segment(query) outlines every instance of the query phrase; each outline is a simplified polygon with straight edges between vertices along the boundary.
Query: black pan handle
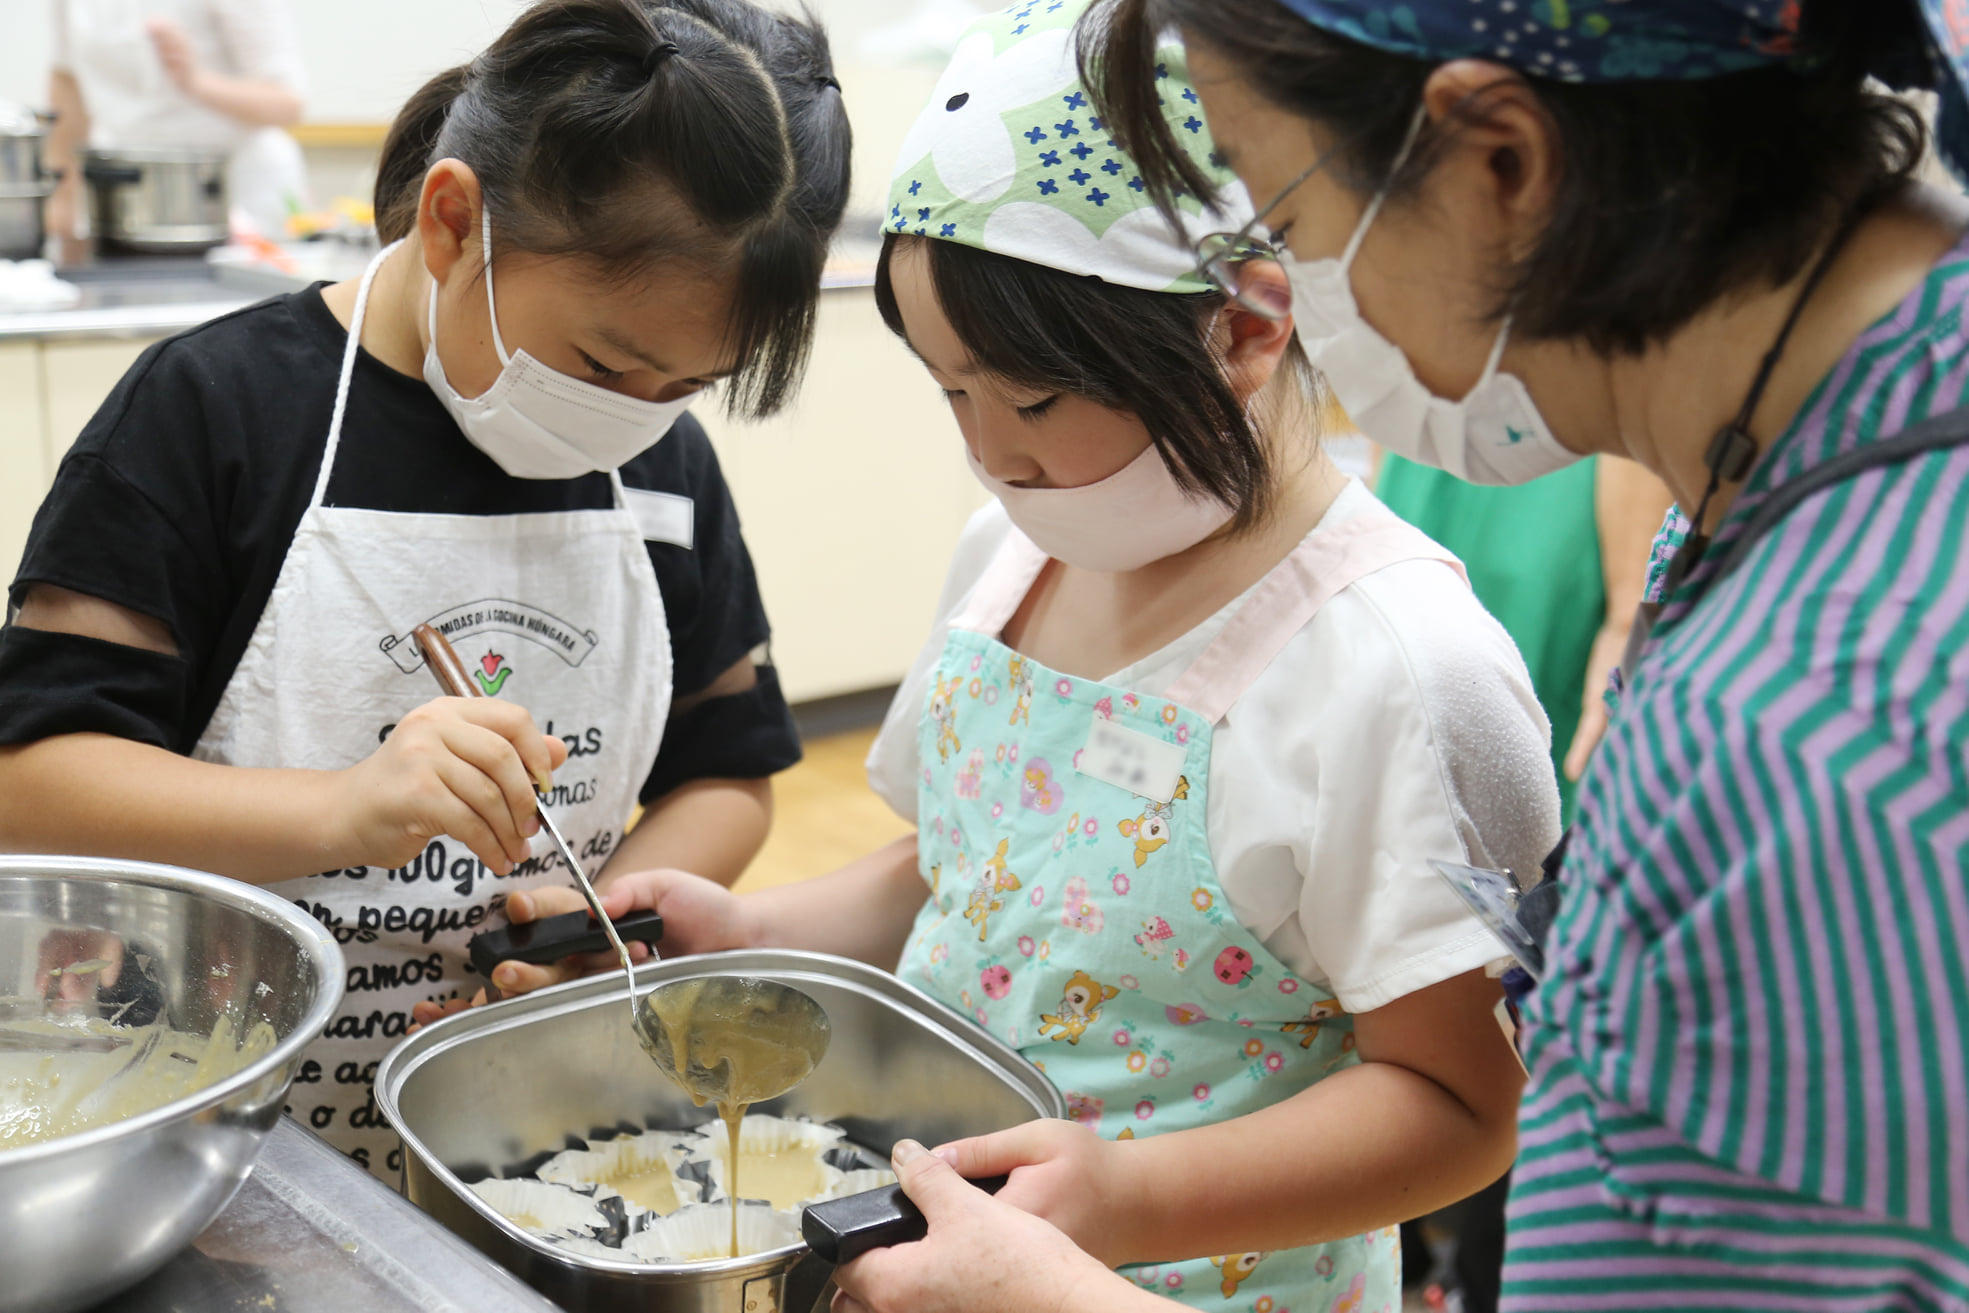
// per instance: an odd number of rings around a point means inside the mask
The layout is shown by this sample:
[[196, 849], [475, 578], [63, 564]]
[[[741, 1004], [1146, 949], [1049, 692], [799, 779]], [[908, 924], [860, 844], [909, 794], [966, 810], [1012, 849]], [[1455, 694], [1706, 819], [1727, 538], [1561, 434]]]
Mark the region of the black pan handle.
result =
[[[513, 960], [532, 965], [547, 965], [572, 955], [603, 951], [612, 947], [602, 929], [586, 909], [486, 931], [469, 939], [467, 947], [472, 967], [487, 978], [500, 961]], [[634, 940], [654, 945], [662, 939], [663, 918], [655, 911], [638, 911], [612, 921], [625, 944]]]
[[[816, 1256], [837, 1267], [873, 1249], [917, 1241], [927, 1236], [927, 1220], [898, 1184], [891, 1185], [809, 1206], [802, 1215], [802, 1237]], [[971, 1185], [995, 1195], [1009, 1179], [1003, 1175], [973, 1180]]]

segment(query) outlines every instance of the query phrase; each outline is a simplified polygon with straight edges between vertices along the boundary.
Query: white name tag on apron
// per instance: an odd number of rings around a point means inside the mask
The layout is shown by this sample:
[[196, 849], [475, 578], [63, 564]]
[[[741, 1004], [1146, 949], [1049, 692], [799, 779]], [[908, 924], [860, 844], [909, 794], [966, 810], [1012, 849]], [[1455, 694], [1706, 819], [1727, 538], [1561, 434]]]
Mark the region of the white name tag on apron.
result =
[[1088, 739], [1080, 754], [1077, 769], [1079, 773], [1123, 789], [1155, 802], [1166, 803], [1174, 800], [1187, 754], [1183, 747], [1113, 721], [1095, 711], [1092, 716]]
[[623, 491], [624, 506], [634, 517], [644, 540], [674, 545], [689, 551], [694, 545], [694, 502], [692, 498], [680, 495], [625, 487]]

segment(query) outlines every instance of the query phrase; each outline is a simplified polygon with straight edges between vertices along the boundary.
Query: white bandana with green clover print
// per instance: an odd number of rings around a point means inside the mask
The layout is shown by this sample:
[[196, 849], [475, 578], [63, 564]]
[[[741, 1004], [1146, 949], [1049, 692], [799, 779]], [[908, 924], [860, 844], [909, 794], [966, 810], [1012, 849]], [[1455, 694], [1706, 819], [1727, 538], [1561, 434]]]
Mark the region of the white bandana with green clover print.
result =
[[1179, 45], [1169, 42], [1159, 53], [1157, 93], [1176, 137], [1223, 188], [1218, 208], [1206, 208], [1187, 193], [1179, 198], [1185, 234], [1179, 239], [1153, 206], [1132, 160], [1120, 150], [1093, 107], [1076, 69], [1072, 28], [1090, 0], [1027, 0], [972, 23], [904, 143], [891, 187], [884, 231], [954, 241], [1045, 266], [1146, 290], [1187, 293], [1210, 290], [1195, 268], [1194, 242], [1208, 233], [1238, 229], [1252, 213], [1246, 194], [1215, 153]]

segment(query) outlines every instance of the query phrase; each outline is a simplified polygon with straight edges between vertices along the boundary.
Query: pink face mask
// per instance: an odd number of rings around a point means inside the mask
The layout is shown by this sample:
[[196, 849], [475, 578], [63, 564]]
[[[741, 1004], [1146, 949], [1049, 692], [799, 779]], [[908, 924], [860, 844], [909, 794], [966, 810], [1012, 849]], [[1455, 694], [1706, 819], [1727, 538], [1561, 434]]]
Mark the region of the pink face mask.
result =
[[992, 478], [966, 447], [967, 460], [974, 475], [1000, 501], [1014, 525], [1051, 557], [1074, 567], [1097, 572], [1126, 572], [1188, 549], [1222, 528], [1234, 515], [1232, 508], [1212, 497], [1194, 498], [1182, 490], [1155, 445], [1105, 480], [1069, 489], [1033, 489], [1017, 487]]

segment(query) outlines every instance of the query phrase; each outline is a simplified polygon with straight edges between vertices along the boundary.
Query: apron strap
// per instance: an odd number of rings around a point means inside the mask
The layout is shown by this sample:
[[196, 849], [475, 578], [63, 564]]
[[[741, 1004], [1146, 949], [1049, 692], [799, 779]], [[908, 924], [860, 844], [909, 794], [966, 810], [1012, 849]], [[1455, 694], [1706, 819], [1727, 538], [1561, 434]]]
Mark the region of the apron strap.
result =
[[1386, 567], [1410, 560], [1436, 560], [1454, 569], [1467, 585], [1467, 573], [1459, 559], [1379, 503], [1334, 528], [1310, 535], [1257, 585], [1220, 633], [1164, 694], [1171, 701], [1195, 710], [1209, 723], [1216, 725], [1287, 644], [1335, 596], [1358, 581]]
[[401, 239], [379, 251], [368, 264], [360, 280], [341, 364], [329, 429], [320, 467], [309, 505], [311, 509], [322, 504], [338, 447], [353, 370], [360, 347], [361, 328], [365, 318], [367, 299], [374, 279], [384, 260], [403, 244]]
[[985, 571], [950, 621], [949, 629], [980, 633], [995, 639], [1000, 635], [1029, 592], [1048, 559], [1047, 555], [1014, 526]]

